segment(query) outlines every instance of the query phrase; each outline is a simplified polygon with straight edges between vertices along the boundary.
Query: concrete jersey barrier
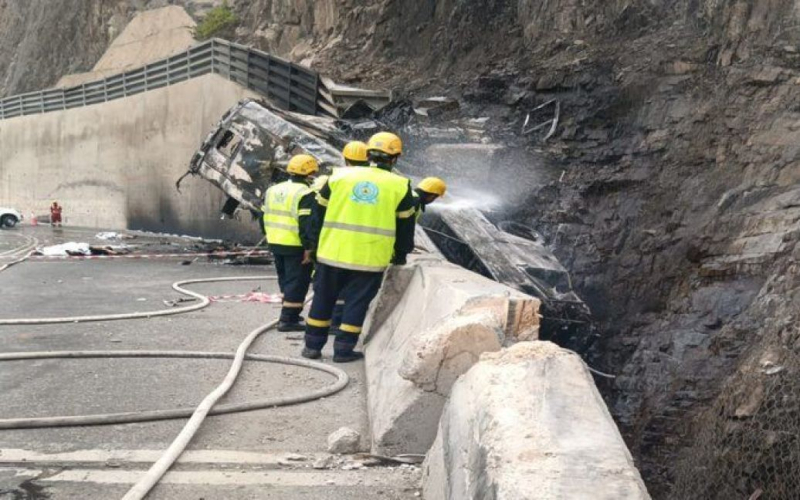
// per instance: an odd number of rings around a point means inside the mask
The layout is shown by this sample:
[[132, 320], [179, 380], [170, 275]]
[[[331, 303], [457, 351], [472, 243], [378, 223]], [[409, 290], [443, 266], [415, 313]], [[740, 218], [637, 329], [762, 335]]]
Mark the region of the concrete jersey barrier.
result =
[[499, 350], [505, 344], [537, 338], [539, 321], [537, 299], [437, 258], [430, 257], [414, 257], [410, 265], [390, 269], [365, 325], [365, 347], [372, 450], [379, 454], [426, 453], [435, 437], [439, 417], [453, 382], [477, 361], [482, 352]]
[[441, 418], [437, 436], [424, 464], [423, 495], [425, 500], [465, 500], [490, 498], [494, 500], [642, 500], [650, 498], [630, 455], [586, 367], [577, 355], [548, 342], [523, 342], [498, 352], [488, 353], [453, 385], [449, 400]]

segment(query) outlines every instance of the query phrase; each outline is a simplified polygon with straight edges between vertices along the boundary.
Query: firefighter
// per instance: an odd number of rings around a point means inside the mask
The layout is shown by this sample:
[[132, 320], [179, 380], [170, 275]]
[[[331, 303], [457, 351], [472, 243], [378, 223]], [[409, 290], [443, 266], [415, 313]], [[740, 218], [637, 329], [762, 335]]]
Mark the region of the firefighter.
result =
[[313, 266], [311, 255], [313, 244], [311, 229], [311, 214], [314, 201], [314, 193], [310, 187], [311, 176], [319, 170], [318, 162], [310, 155], [300, 154], [291, 158], [286, 169], [290, 176], [287, 181], [274, 185], [267, 190], [263, 208], [263, 223], [267, 242], [274, 257], [280, 290], [283, 295], [282, 307], [277, 330], [282, 332], [301, 331], [305, 330], [300, 316], [311, 281]]
[[367, 150], [367, 144], [360, 141], [352, 141], [344, 146], [342, 153], [345, 160], [345, 164], [348, 166], [369, 166], [369, 162]]
[[369, 305], [379, 290], [384, 270], [391, 264], [404, 264], [408, 249], [413, 247], [414, 216], [415, 210], [412, 190], [409, 180], [391, 172], [402, 151], [402, 142], [395, 134], [383, 132], [372, 136], [367, 147], [370, 166], [361, 168], [341, 168], [335, 170], [317, 197], [314, 233], [319, 234], [316, 255], [317, 266], [314, 284], [314, 299], [306, 323], [305, 346], [301, 354], [308, 359], [318, 359], [327, 341], [336, 300], [341, 297], [344, 301], [342, 322], [335, 334], [333, 361], [339, 363], [355, 361], [364, 357], [362, 353], [354, 351]]
[[427, 177], [418, 184], [414, 191], [416, 206], [416, 218], [417, 222], [425, 211], [427, 205], [435, 201], [440, 197], [444, 196], [447, 188], [445, 183], [442, 179], [435, 177]]
[[[342, 152], [346, 166], [357, 167], [369, 166], [369, 163], [366, 143], [359, 141], [351, 141], [345, 145]], [[344, 299], [339, 297], [336, 301], [334, 310], [332, 314], [332, 318], [331, 331], [337, 331], [341, 322], [344, 304]], [[316, 192], [327, 182], [328, 176], [321, 176], [325, 179], [323, 180]]]

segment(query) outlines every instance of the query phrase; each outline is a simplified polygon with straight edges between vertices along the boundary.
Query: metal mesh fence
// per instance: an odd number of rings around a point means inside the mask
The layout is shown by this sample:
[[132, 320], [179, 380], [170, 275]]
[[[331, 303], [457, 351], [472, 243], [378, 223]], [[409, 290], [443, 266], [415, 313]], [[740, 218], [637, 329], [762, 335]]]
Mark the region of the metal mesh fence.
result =
[[800, 356], [791, 348], [770, 348], [751, 355], [725, 387], [713, 406], [698, 418], [694, 444], [677, 464], [673, 494], [670, 498], [692, 500], [726, 499], [763, 500], [800, 499]]

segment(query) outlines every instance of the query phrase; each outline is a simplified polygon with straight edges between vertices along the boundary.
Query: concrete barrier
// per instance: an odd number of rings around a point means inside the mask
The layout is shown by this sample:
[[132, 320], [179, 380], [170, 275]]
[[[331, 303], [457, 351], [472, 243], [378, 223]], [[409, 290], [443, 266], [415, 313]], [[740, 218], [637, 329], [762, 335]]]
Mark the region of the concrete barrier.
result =
[[477, 361], [482, 352], [499, 350], [505, 344], [537, 338], [539, 321], [537, 299], [449, 263], [438, 257], [416, 257], [409, 266], [390, 268], [380, 293], [373, 305], [365, 329], [365, 348], [372, 450], [378, 454], [425, 453], [433, 442], [441, 412], [454, 381]]
[[454, 384], [440, 423], [437, 436], [424, 464], [423, 497], [427, 500], [461, 500], [490, 498], [494, 500], [620, 500], [648, 499], [649, 495], [626, 447], [587, 369], [577, 355], [548, 342], [523, 342], [498, 352], [488, 353]]

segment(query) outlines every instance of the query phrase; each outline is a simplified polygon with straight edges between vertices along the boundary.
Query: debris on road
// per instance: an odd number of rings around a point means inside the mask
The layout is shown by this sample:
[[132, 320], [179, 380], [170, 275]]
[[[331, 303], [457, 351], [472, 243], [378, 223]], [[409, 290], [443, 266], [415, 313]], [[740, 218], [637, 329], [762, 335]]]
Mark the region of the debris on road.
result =
[[113, 240], [125, 240], [137, 238], [135, 235], [126, 234], [117, 232], [109, 231], [104, 232], [100, 232], [95, 235], [96, 240], [97, 239], [110, 241]]
[[181, 304], [188, 302], [193, 302], [197, 300], [196, 298], [188, 297], [182, 297], [177, 299], [171, 300], [164, 300], [163, 303], [168, 307], [175, 307]]
[[211, 296], [208, 298], [213, 302], [244, 302], [267, 303], [282, 303], [282, 295], [278, 293], [271, 294], [262, 292], [250, 292], [246, 294], [225, 295]]
[[361, 437], [359, 432], [347, 427], [342, 427], [328, 436], [328, 450], [330, 453], [341, 454], [351, 454], [359, 451]]
[[93, 246], [83, 242], [67, 242], [67, 243], [37, 248], [33, 255], [52, 257], [57, 256], [83, 256], [100, 255], [104, 256], [113, 255], [124, 255], [130, 253], [131, 249], [125, 245], [113, 246], [109, 245], [103, 246]]
[[318, 459], [313, 462], [312, 468], [319, 470], [324, 469], [329, 469], [335, 467], [335, 460], [333, 456], [329, 455]]
[[70, 256], [77, 255], [90, 255], [91, 253], [89, 245], [85, 243], [70, 242], [62, 244], [44, 247], [37, 249], [34, 253], [35, 255], [54, 256], [62, 256], [66, 255]]

